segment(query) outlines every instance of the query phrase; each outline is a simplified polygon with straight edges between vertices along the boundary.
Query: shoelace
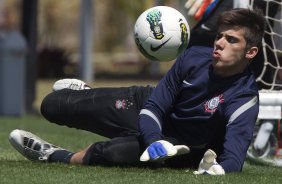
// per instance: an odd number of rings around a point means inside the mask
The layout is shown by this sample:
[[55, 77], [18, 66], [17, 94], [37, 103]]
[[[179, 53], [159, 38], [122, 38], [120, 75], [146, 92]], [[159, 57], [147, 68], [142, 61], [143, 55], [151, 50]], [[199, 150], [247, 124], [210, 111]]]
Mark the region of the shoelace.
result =
[[72, 89], [77, 90], [82, 89], [82, 85], [84, 84], [77, 85], [79, 84], [73, 83], [71, 83], [69, 88]]

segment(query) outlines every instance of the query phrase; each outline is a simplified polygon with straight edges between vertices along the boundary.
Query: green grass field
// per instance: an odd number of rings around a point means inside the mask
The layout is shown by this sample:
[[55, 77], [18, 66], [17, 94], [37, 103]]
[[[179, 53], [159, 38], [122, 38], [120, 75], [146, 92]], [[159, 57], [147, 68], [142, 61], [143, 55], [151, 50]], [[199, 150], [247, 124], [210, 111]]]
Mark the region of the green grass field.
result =
[[[88, 132], [64, 127], [49, 123], [39, 115], [37, 116], [27, 116], [20, 118], [4, 117], [0, 117], [0, 184], [13, 184], [50, 183], [54, 184], [59, 183], [72, 183], [76, 184], [81, 183], [94, 183], [98, 184], [103, 183], [142, 183], [146, 184], [157, 183], [163, 184], [190, 183], [252, 183], [260, 184], [265, 183], [269, 184], [282, 183], [282, 168], [269, 167], [269, 166], [252, 165], [246, 162], [242, 173], [234, 173], [219, 177], [205, 176], [196, 176], [192, 174], [193, 170], [181, 170], [162, 168], [157, 169], [139, 168], [120, 168], [116, 167], [84, 166], [60, 164], [49, 164], [32, 162], [26, 159], [10, 146], [8, 139], [9, 133], [14, 129], [23, 129], [34, 133], [52, 143], [70, 150], [71, 151], [77, 151], [97, 141], [106, 139]], [[101, 87], [155, 84], [155, 81], [124, 81], [95, 81], [91, 86]], [[37, 84], [37, 93], [35, 107], [38, 108], [43, 97], [50, 92], [54, 81], [39, 81]]]
[[191, 170], [180, 169], [182, 170], [163, 168], [156, 169], [142, 168], [127, 168], [111, 167], [89, 166], [68, 165], [64, 164], [49, 164], [32, 162], [26, 159], [11, 147], [8, 140], [8, 136], [11, 131], [16, 128], [30, 131], [51, 142], [72, 151], [76, 151], [96, 141], [104, 140], [105, 138], [83, 131], [60, 126], [49, 123], [40, 116], [28, 116], [19, 118], [0, 117], [0, 184], [9, 183], [15, 184], [36, 183], [94, 183], [154, 183], [215, 183], [254, 183], [258, 184], [265, 183], [282, 183], [282, 168], [271, 167], [255, 165], [246, 162], [242, 173], [234, 173], [223, 176], [194, 176]]

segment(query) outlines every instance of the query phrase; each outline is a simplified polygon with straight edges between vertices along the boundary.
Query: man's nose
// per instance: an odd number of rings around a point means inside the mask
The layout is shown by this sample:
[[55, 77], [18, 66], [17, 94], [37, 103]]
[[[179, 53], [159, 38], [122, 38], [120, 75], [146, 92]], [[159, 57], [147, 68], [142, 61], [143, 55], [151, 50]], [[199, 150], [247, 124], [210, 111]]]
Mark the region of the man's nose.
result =
[[215, 40], [215, 47], [216, 49], [220, 49], [220, 50], [224, 48], [224, 45], [225, 41], [223, 37], [217, 40]]

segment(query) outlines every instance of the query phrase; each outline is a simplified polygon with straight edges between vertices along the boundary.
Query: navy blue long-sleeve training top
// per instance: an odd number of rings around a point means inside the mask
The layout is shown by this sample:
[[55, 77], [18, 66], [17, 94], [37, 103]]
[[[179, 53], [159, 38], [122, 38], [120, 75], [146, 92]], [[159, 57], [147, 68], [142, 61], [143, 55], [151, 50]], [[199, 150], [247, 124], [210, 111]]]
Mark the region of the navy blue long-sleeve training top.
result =
[[[223, 150], [219, 157], [219, 164], [223, 167], [226, 172], [237, 171], [241, 171], [246, 155], [247, 150], [252, 138], [254, 126], [257, 118], [259, 106], [258, 97], [258, 90], [254, 76], [249, 68], [239, 74], [234, 75], [230, 77], [221, 77], [214, 74], [212, 64], [212, 48], [196, 46], [187, 50], [180, 56], [172, 67], [155, 88], [152, 94], [141, 111], [139, 117], [139, 128], [145, 144], [148, 146], [155, 141], [163, 139], [164, 136], [170, 135], [182, 141], [186, 145], [192, 148], [206, 148], [207, 145], [218, 144], [222, 144]], [[166, 122], [170, 124], [166, 127]], [[163, 130], [167, 127], [171, 127], [165, 130]]]

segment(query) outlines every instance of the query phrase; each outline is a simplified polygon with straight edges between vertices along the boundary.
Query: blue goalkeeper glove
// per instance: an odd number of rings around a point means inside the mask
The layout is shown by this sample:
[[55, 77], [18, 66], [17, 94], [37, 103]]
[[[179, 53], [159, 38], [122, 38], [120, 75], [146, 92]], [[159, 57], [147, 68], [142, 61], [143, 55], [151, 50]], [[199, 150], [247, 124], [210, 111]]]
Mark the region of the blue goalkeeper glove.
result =
[[196, 175], [204, 174], [211, 175], [224, 175], [225, 173], [225, 172], [221, 165], [220, 165], [216, 162], [216, 158], [217, 156], [215, 152], [209, 149], [209, 150], [206, 151], [203, 157], [203, 158], [200, 163], [199, 166], [198, 170], [193, 172]]
[[167, 141], [163, 140], [161, 140], [153, 143], [149, 146], [147, 148], [143, 153], [140, 158], [140, 161], [163, 161], [173, 156], [179, 155], [186, 154], [190, 152], [190, 150], [187, 146], [183, 145], [173, 145]]

